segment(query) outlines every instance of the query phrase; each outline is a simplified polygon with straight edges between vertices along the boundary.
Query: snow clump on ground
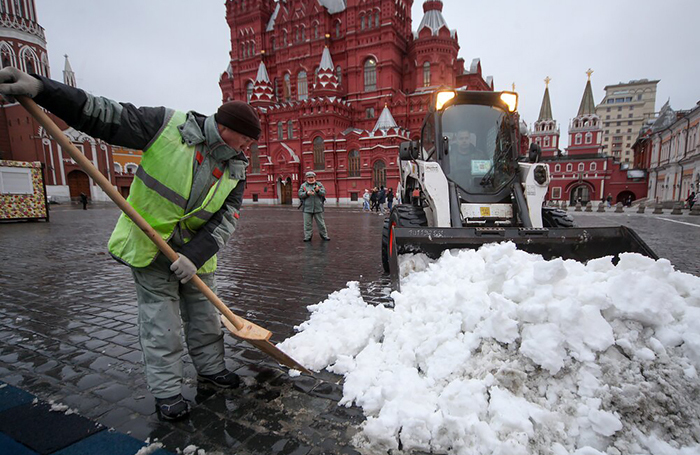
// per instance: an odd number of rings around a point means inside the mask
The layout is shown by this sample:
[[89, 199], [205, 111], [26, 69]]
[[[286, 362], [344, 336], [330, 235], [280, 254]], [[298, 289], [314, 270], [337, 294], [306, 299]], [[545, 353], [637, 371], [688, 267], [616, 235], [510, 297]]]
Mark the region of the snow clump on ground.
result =
[[311, 318], [298, 327], [299, 333], [280, 344], [280, 348], [312, 370], [327, 370], [345, 376], [341, 405], [359, 405], [367, 417], [356, 442], [364, 454], [417, 450], [453, 454], [537, 454], [570, 455], [627, 454], [683, 455], [700, 453], [700, 278], [674, 270], [668, 260], [655, 260], [635, 254], [623, 254], [615, 267], [609, 257], [583, 263], [559, 259], [544, 261], [542, 257], [517, 250], [512, 243], [486, 245], [478, 250], [447, 250], [437, 262], [420, 255], [403, 256], [401, 292], [393, 292], [394, 309], [365, 304], [356, 281], [310, 308]]

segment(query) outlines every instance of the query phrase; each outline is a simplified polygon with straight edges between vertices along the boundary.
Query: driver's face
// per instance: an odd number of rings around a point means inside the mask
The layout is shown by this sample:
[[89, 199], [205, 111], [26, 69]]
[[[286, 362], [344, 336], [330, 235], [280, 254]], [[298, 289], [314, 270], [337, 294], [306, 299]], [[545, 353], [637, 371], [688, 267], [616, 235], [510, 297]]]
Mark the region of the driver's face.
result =
[[462, 131], [458, 133], [457, 140], [460, 149], [464, 151], [466, 151], [468, 146], [470, 142], [470, 133], [466, 131]]

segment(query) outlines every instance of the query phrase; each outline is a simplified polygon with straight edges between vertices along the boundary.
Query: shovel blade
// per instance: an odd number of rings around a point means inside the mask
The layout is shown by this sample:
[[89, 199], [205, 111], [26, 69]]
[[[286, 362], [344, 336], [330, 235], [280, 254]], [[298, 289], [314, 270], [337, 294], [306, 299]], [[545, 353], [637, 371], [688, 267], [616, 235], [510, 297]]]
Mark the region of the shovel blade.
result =
[[[246, 321], [249, 326], [246, 331], [238, 330], [226, 317], [222, 315], [221, 319], [228, 330], [237, 338], [247, 342], [276, 360], [280, 364], [288, 367], [292, 369], [298, 370], [309, 375], [314, 375], [309, 370], [274, 345], [269, 339], [271, 333], [262, 328], [262, 332], [255, 330], [255, 325]], [[266, 337], [263, 332], [267, 333]]]

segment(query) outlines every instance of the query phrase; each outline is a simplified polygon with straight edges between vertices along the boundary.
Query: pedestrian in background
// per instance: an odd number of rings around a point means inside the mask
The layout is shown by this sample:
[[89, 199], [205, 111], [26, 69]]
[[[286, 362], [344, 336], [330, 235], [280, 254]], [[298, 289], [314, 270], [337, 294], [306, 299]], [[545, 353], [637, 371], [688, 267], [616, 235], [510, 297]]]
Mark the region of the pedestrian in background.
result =
[[380, 214], [382, 214], [384, 210], [384, 207], [383, 207], [386, 202], [386, 193], [385, 189], [382, 185], [379, 190], [378, 194], [377, 207], [378, 205], [377, 212]]
[[83, 207], [83, 210], [87, 210], [88, 198], [86, 194], [82, 192], [80, 194], [80, 200]]
[[370, 194], [368, 189], [364, 189], [363, 200], [363, 211], [370, 211]]
[[0, 94], [27, 96], [77, 130], [115, 145], [143, 151], [143, 156], [131, 186], [128, 201], [178, 253], [179, 258], [173, 264], [125, 214], [121, 215], [109, 241], [109, 252], [118, 261], [131, 267], [138, 304], [139, 338], [148, 388], [155, 397], [156, 410], [162, 418], [169, 420], [183, 418], [189, 414], [190, 406], [181, 393], [183, 381], [183, 324], [189, 354], [200, 381], [222, 388], [238, 387], [241, 379], [225, 367], [223, 337], [219, 312], [190, 281], [196, 274], [216, 293], [216, 253], [227, 243], [237, 226], [244, 188], [245, 170], [248, 163], [243, 151], [259, 138], [261, 128], [257, 113], [247, 104], [240, 101], [225, 102], [214, 115], [206, 116], [193, 111], [183, 112], [163, 107], [137, 107], [128, 103], [119, 103], [37, 75], [30, 75], [11, 67], [0, 70]]
[[394, 199], [393, 189], [389, 188], [387, 194], [386, 198], [387, 200], [387, 206], [389, 213], [391, 210], [393, 205]]
[[690, 210], [691, 209], [692, 211], [692, 208], [695, 202], [696, 195], [694, 191], [692, 192], [691, 192], [686, 201], [687, 201]]
[[378, 191], [377, 187], [373, 187], [372, 190], [370, 197], [370, 210], [372, 211], [377, 211]]
[[607, 207], [610, 208], [612, 203], [612, 198], [613, 200], [612, 194], [608, 194], [608, 196], [606, 198]]
[[313, 221], [315, 220], [318, 228], [320, 237], [325, 241], [331, 240], [328, 236], [324, 218], [324, 206], [326, 191], [322, 183], [316, 181], [316, 174], [310, 171], [305, 174], [306, 180], [300, 187], [298, 194], [300, 199], [304, 202], [303, 206], [304, 224], [304, 236], [303, 241], [306, 242], [310, 241], [312, 237]]

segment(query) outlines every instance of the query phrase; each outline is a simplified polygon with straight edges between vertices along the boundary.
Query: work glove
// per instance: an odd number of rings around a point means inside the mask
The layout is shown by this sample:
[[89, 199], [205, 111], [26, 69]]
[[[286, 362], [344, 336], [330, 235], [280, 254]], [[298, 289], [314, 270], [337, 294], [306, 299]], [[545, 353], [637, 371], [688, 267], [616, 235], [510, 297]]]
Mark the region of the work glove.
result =
[[38, 79], [28, 74], [13, 67], [7, 67], [0, 70], [0, 93], [11, 102], [15, 102], [14, 96], [22, 95], [32, 98], [36, 97], [43, 89], [43, 83]]
[[186, 283], [190, 280], [195, 276], [197, 271], [197, 267], [185, 256], [179, 253], [178, 254], [179, 258], [170, 266], [170, 270], [174, 272], [174, 273], [181, 283]]

